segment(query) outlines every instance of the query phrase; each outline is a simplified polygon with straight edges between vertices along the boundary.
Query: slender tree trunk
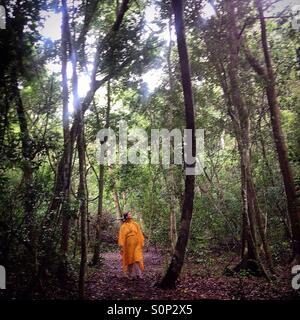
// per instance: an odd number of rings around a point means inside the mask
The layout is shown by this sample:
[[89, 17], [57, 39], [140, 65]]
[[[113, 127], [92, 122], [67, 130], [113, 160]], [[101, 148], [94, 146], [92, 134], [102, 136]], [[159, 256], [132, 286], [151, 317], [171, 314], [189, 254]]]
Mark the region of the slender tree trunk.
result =
[[152, 218], [154, 214], [153, 196], [155, 188], [155, 184], [156, 178], [152, 171], [151, 184], [150, 194], [148, 198], [149, 200], [150, 198], [150, 207], [149, 211], [150, 215], [149, 214], [150, 219], [149, 224], [147, 238], [147, 243], [150, 245], [146, 247], [148, 252], [152, 240], [153, 230], [153, 220]]
[[[100, 252], [101, 230], [101, 224], [103, 208], [103, 202], [104, 180], [104, 166], [103, 164], [99, 164], [99, 172], [98, 189], [99, 193], [98, 202], [98, 210], [97, 214], [96, 231], [95, 239], [94, 252], [92, 263], [93, 265], [97, 265], [99, 263], [100, 259]], [[110, 81], [108, 81], [107, 90], [107, 103], [106, 118], [106, 122], [105, 127], [109, 129], [110, 123], [110, 118], [111, 98]]]
[[86, 183], [85, 179], [86, 179], [85, 173], [86, 169], [85, 152], [85, 145], [84, 130], [83, 119], [82, 122], [82, 126], [77, 140], [77, 144], [79, 163], [79, 178], [80, 176], [79, 187], [78, 198], [80, 202], [79, 211], [80, 211], [81, 231], [81, 255], [79, 277], [79, 298], [84, 300], [85, 292], [85, 284], [87, 261], [87, 243], [86, 226], [87, 206], [86, 187]]
[[[171, 253], [172, 254], [174, 253], [177, 239], [177, 232], [176, 219], [177, 221], [176, 212], [176, 198], [174, 194], [174, 189], [175, 185], [174, 178], [174, 166], [171, 159], [171, 164], [169, 170], [168, 170], [166, 179], [168, 192], [169, 196], [169, 222], [170, 226], [169, 229], [169, 233]], [[174, 87], [172, 74], [171, 55], [173, 46], [171, 38], [172, 20], [172, 14], [170, 11], [169, 24], [169, 34], [170, 40], [168, 50], [167, 59], [169, 82], [170, 89], [169, 92], [169, 100], [166, 123], [168, 129], [172, 131], [173, 113], [173, 101], [172, 97], [174, 93]], [[174, 153], [174, 145], [175, 144], [171, 143], [171, 148]]]
[[[238, 55], [239, 49], [239, 34], [237, 28], [235, 9], [237, 8], [237, 1], [225, 0], [225, 5], [227, 13], [228, 40], [229, 52], [228, 72], [230, 84], [231, 100], [238, 117], [238, 127], [236, 128], [237, 140], [239, 148], [241, 163], [242, 196], [243, 202], [243, 220], [242, 260], [234, 270], [247, 269], [256, 274], [261, 272], [269, 278], [268, 274], [259, 256], [259, 249], [258, 236], [256, 227], [259, 220], [258, 216], [260, 213], [255, 205], [255, 193], [251, 170], [250, 143], [250, 117], [248, 109], [241, 93], [239, 80], [238, 76], [239, 72], [239, 59]], [[261, 237], [264, 244], [264, 248], [268, 248], [264, 236]]]
[[[118, 214], [118, 218], [120, 218], [120, 220], [123, 216], [122, 208], [121, 207], [118, 192], [115, 181], [114, 183], [113, 181], [112, 192], [113, 190], [113, 196], [115, 208], [116, 209]], [[108, 170], [110, 175], [113, 175], [113, 171], [111, 166], [109, 166]]]
[[[66, 0], [62, 0], [62, 9], [63, 13], [62, 20], [62, 45], [61, 49], [62, 55], [62, 86], [63, 108], [63, 123], [64, 145], [63, 161], [62, 182], [63, 187], [62, 194], [62, 206], [61, 211], [62, 227], [61, 250], [63, 260], [65, 260], [68, 250], [69, 231], [70, 209], [69, 203], [70, 199], [71, 172], [72, 154], [72, 146], [70, 137], [69, 118], [69, 92], [67, 74], [68, 55], [73, 51], [71, 43], [71, 38], [69, 26], [69, 15]], [[72, 91], [77, 90], [76, 83]], [[72, 64], [76, 66], [76, 61], [72, 61]]]
[[171, 203], [170, 208], [170, 212], [169, 216], [170, 222], [170, 229], [169, 231], [170, 235], [171, 253], [173, 254], [175, 251], [176, 244], [177, 238], [176, 218], [176, 210], [173, 203], [172, 205]]
[[120, 204], [118, 192], [115, 185], [113, 187], [113, 194], [115, 206], [117, 209], [119, 219], [120, 217], [121, 219], [123, 215], [122, 210]]
[[300, 206], [297, 197], [293, 175], [288, 158], [288, 151], [282, 129], [280, 115], [280, 109], [276, 89], [275, 78], [272, 63], [271, 54], [269, 50], [268, 45], [266, 26], [261, 0], [256, 0], [256, 4], [258, 9], [261, 27], [261, 41], [264, 54], [267, 78], [266, 81], [266, 89], [268, 102], [270, 109], [271, 121], [274, 139], [284, 184], [287, 201], [289, 217], [290, 217], [293, 241], [293, 263], [300, 263]]
[[[159, 283], [159, 287], [166, 288], [170, 288], [174, 287], [179, 276], [184, 262], [185, 253], [188, 241], [193, 210], [195, 175], [186, 175], [185, 180], [185, 189], [179, 233], [174, 253], [172, 257], [171, 262], [165, 275], [161, 282]], [[192, 130], [192, 155], [195, 156], [196, 152], [194, 108], [192, 88], [190, 67], [186, 40], [183, 13], [183, 2], [180, 0], [172, 0], [172, 5], [175, 16], [175, 23], [177, 38], [178, 51], [179, 55], [184, 98], [186, 121], [186, 128]]]
[[75, 233], [74, 245], [73, 250], [73, 259], [75, 259], [77, 255], [77, 253], [79, 241], [78, 238], [79, 240], [80, 228], [80, 220], [78, 216], [78, 219], [75, 220], [76, 224]]
[[258, 255], [257, 233], [256, 233], [254, 216], [253, 199], [253, 194], [249, 187], [249, 181], [251, 178], [250, 166], [249, 147], [247, 146], [242, 147], [242, 143], [238, 142], [240, 151], [241, 165], [241, 190], [243, 203], [242, 230], [242, 252], [241, 256], [242, 260], [235, 269], [237, 271], [244, 269], [249, 270], [254, 273], [257, 273], [259, 268]]
[[24, 212], [26, 231], [28, 234], [28, 238], [30, 245], [30, 261], [36, 273], [37, 271], [37, 238], [34, 213], [35, 195], [33, 188], [33, 173], [31, 147], [31, 140], [30, 136], [26, 117], [23, 103], [20, 91], [18, 87], [17, 75], [17, 71], [15, 69], [12, 75], [12, 85], [14, 98], [16, 106], [17, 113], [20, 129], [22, 147], [22, 151], [23, 163], [22, 168], [23, 174], [22, 181], [24, 185]]
[[100, 163], [99, 168], [99, 173], [98, 190], [99, 194], [98, 203], [97, 215], [96, 228], [95, 240], [94, 251], [92, 262], [92, 265], [98, 265], [98, 264], [100, 260], [100, 251], [101, 231], [101, 224], [103, 208], [103, 200], [104, 180], [104, 165]]
[[263, 216], [260, 208], [259, 205], [255, 188], [253, 181], [253, 179], [251, 179], [250, 188], [252, 193], [254, 197], [254, 209], [255, 217], [258, 228], [259, 235], [262, 243], [262, 247], [266, 258], [268, 269], [269, 267], [270, 271], [274, 273], [274, 267], [272, 258], [269, 246], [266, 235], [267, 225], [268, 224], [265, 224], [263, 220]]
[[228, 71], [231, 95], [231, 99], [239, 119], [237, 131], [237, 140], [239, 148], [241, 169], [241, 187], [243, 206], [243, 214], [242, 223], [243, 227], [242, 236], [242, 241], [243, 245], [242, 252], [242, 261], [239, 266], [246, 267], [255, 271], [257, 271], [257, 264], [256, 259], [257, 255], [256, 246], [256, 234], [253, 222], [254, 221], [253, 217], [252, 194], [248, 187], [251, 173], [250, 168], [250, 127], [249, 114], [239, 88], [239, 82], [237, 77], [238, 73], [238, 41], [237, 37], [238, 33], [236, 29], [236, 18], [234, 13], [235, 7], [231, 1], [227, 0], [225, 2], [227, 14], [228, 32], [229, 58]]
[[[15, 101], [16, 110], [20, 129], [20, 133], [22, 153], [22, 168], [23, 174], [22, 181], [24, 184], [24, 199], [23, 203], [24, 209], [24, 219], [27, 234], [30, 245], [30, 262], [32, 265], [34, 273], [37, 273], [37, 232], [35, 224], [36, 224], [34, 212], [34, 208], [36, 199], [34, 190], [33, 171], [33, 145], [31, 139], [26, 116], [26, 111], [24, 107], [19, 86], [19, 76], [23, 74], [24, 70], [24, 56], [23, 47], [25, 39], [24, 38], [24, 23], [20, 23], [14, 28], [15, 36], [14, 40], [16, 48], [16, 63], [11, 70], [10, 78], [12, 89], [12, 94], [11, 101]], [[14, 15], [20, 22], [22, 21], [23, 11], [21, 3], [17, 3], [15, 8]]]
[[[262, 220], [261, 213], [258, 206], [251, 170], [250, 145], [249, 139], [250, 137], [250, 127], [249, 116], [245, 108], [245, 104], [239, 88], [239, 82], [237, 77], [238, 73], [237, 69], [238, 65], [238, 46], [237, 38], [230, 36], [228, 43], [230, 47], [230, 62], [227, 66], [227, 70], [217, 57], [213, 56], [213, 60], [220, 83], [222, 87], [227, 106], [228, 113], [232, 121], [240, 156], [241, 178], [241, 192], [243, 204], [242, 225], [242, 237], [241, 262], [233, 269], [236, 271], [243, 269], [249, 269], [255, 273], [259, 273], [259, 266], [268, 278], [268, 273], [260, 261], [258, 250], [256, 224], [259, 224], [259, 234], [263, 243], [264, 251], [270, 267], [272, 270], [272, 261], [267, 243], [265, 238], [265, 234], [262, 230], [261, 226], [263, 225]], [[231, 30], [231, 34], [236, 35], [237, 33]], [[236, 20], [231, 20], [228, 26]], [[228, 12], [233, 12], [231, 7]], [[229, 76], [227, 80], [227, 72]]]

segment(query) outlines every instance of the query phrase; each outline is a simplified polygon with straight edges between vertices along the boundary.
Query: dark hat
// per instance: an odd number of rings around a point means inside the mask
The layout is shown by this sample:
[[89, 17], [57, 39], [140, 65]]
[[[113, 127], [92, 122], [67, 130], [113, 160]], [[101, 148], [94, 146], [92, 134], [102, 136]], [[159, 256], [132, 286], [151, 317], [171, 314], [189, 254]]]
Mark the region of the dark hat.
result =
[[129, 212], [127, 212], [123, 214], [123, 219], [121, 219], [125, 222], [128, 218], [128, 216]]

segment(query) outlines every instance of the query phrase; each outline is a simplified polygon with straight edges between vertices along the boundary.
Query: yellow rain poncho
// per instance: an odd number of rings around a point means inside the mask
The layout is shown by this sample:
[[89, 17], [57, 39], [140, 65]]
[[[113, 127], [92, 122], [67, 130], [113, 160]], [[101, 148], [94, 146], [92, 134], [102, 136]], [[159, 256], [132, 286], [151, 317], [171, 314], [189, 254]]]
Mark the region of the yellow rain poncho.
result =
[[144, 237], [140, 227], [136, 222], [130, 219], [122, 223], [119, 231], [118, 244], [122, 249], [121, 253], [122, 257], [122, 268], [124, 272], [127, 272], [128, 266], [134, 263], [138, 263], [139, 266], [142, 271], [144, 270], [143, 256], [142, 249], [144, 245]]

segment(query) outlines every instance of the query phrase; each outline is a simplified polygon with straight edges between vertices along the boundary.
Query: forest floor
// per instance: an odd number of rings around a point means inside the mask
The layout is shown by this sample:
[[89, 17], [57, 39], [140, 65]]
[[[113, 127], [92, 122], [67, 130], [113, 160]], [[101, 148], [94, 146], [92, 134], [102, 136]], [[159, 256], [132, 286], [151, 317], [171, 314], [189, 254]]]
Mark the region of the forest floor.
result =
[[175, 290], [161, 290], [154, 285], [161, 277], [168, 263], [168, 261], [160, 251], [153, 248], [144, 251], [144, 257], [145, 269], [142, 280], [133, 280], [127, 279], [121, 271], [120, 260], [120, 256], [118, 252], [108, 252], [102, 254], [103, 262], [99, 268], [94, 268], [90, 270], [86, 291], [88, 299], [95, 300], [176, 300], [209, 299], [236, 300], [253, 299], [299, 299], [300, 297], [291, 287], [291, 277], [288, 266], [277, 271], [277, 279], [271, 282], [265, 279], [242, 274], [231, 276], [227, 276], [223, 275], [224, 268], [231, 262], [234, 265], [238, 261], [233, 261], [233, 257], [220, 255], [200, 260], [199, 264], [190, 258], [187, 259], [177, 286]]

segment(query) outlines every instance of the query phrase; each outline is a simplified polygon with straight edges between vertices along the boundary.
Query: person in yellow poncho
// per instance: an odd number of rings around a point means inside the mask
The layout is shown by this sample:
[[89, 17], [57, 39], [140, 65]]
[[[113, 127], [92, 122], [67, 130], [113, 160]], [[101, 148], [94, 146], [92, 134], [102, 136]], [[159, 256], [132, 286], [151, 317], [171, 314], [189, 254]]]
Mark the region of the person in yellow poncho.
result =
[[144, 245], [144, 237], [140, 227], [138, 223], [133, 220], [130, 211], [124, 214], [123, 222], [120, 228], [119, 232], [118, 243], [120, 248], [120, 252], [122, 257], [122, 268], [124, 273], [128, 275], [129, 278], [142, 278], [142, 271], [144, 271], [144, 266], [142, 249]]

